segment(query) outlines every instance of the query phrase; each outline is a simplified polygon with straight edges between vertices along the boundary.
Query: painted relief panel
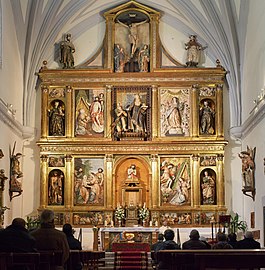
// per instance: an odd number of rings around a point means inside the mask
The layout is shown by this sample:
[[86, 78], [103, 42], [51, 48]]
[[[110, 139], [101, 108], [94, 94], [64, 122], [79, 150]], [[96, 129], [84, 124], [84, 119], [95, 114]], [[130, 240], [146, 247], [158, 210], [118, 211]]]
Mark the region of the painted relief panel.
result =
[[160, 89], [160, 129], [161, 137], [182, 136], [190, 136], [190, 115], [191, 115], [189, 89]]
[[113, 122], [112, 126], [114, 138], [118, 140], [122, 139], [137, 139], [146, 140], [150, 137], [151, 131], [151, 102], [150, 87], [127, 87], [122, 88], [116, 88], [113, 92]]
[[191, 205], [191, 182], [190, 163], [190, 159], [186, 157], [164, 157], [160, 159], [160, 185], [162, 205], [164, 206], [169, 205], [167, 206], [180, 205]]
[[100, 226], [104, 225], [104, 212], [89, 212], [85, 213], [73, 213], [73, 224], [76, 225], [85, 225]]
[[216, 166], [216, 156], [203, 156], [201, 157], [200, 158], [200, 166]]
[[75, 158], [74, 161], [74, 205], [102, 205], [103, 207], [104, 201], [104, 158]]
[[51, 167], [64, 167], [65, 165], [65, 161], [64, 156], [54, 155], [50, 156], [49, 157], [48, 162], [48, 166]]
[[64, 174], [61, 170], [57, 169], [54, 169], [50, 171], [48, 177], [48, 204], [51, 205], [63, 205], [64, 203], [64, 178], [65, 180]]
[[103, 89], [80, 89], [75, 91], [75, 137], [83, 137], [87, 136], [96, 137], [104, 137], [104, 120], [105, 116], [104, 105], [105, 104], [104, 91]]

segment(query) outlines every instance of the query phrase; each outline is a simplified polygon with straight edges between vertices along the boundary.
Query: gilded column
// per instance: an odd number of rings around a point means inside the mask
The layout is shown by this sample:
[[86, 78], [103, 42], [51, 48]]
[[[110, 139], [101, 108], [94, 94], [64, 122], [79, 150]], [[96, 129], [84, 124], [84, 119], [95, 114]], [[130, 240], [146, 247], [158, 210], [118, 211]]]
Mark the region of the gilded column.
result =
[[199, 115], [198, 98], [198, 85], [193, 85], [191, 91], [191, 102], [192, 102], [191, 106], [192, 110], [191, 112], [192, 116], [191, 115], [192, 120], [191, 123], [192, 123], [191, 127], [191, 131], [192, 137], [198, 137], [199, 135], [199, 120], [198, 113]]
[[113, 196], [113, 181], [112, 177], [113, 171], [113, 155], [111, 154], [107, 154], [106, 157], [106, 172], [105, 177], [106, 175], [105, 182], [106, 180], [105, 188], [107, 192], [105, 192], [106, 196], [106, 205], [108, 209], [110, 209], [114, 208], [113, 204], [114, 200]]
[[72, 127], [72, 123], [75, 121], [72, 121], [72, 114], [73, 116], [72, 109], [72, 91], [73, 93], [71, 86], [66, 86], [66, 106], [65, 110], [66, 114], [66, 133], [65, 133], [67, 138], [72, 137], [73, 137], [73, 132], [74, 128]]
[[217, 193], [217, 204], [219, 207], [223, 207], [225, 204], [225, 192], [224, 181], [223, 164], [224, 164], [223, 159], [224, 158], [223, 154], [219, 154], [217, 157], [217, 177], [216, 181]]
[[223, 85], [219, 84], [216, 88], [216, 108], [217, 112], [216, 112], [217, 117], [216, 122], [216, 133], [217, 137], [222, 137], [224, 136], [223, 125]]
[[112, 112], [114, 108], [112, 108], [111, 100], [112, 88], [114, 86], [110, 85], [106, 85], [106, 100], [105, 98], [106, 104], [106, 108], [105, 112], [107, 113], [105, 120], [106, 118], [107, 120], [105, 127], [105, 137], [112, 139], [112, 117], [111, 112]]
[[159, 207], [160, 203], [160, 194], [159, 175], [158, 159], [158, 155], [151, 155], [150, 159], [151, 161], [151, 167], [152, 171], [151, 182], [150, 190], [152, 190], [151, 195], [151, 204], [152, 208], [156, 208]]
[[48, 165], [47, 160], [48, 162], [48, 156], [46, 155], [41, 155], [40, 159], [41, 159], [40, 167], [41, 171], [40, 178], [40, 208], [43, 209], [48, 205], [48, 182], [47, 171]]
[[64, 192], [65, 192], [64, 196], [65, 201], [64, 203], [66, 208], [69, 209], [73, 204], [73, 198], [72, 193], [73, 189], [72, 182], [73, 184], [72, 177], [72, 162], [71, 164], [72, 159], [73, 159], [71, 155], [66, 155], [65, 159], [66, 161], [66, 170], [65, 185]]
[[41, 88], [42, 92], [42, 97], [41, 120], [41, 138], [47, 138], [48, 134], [48, 126], [49, 122], [48, 117], [48, 98], [49, 90], [47, 86], [44, 85], [43, 84]]
[[113, 20], [113, 15], [111, 15], [106, 17], [106, 32], [104, 46], [104, 59], [103, 64], [104, 62], [104, 68], [111, 69], [113, 69], [113, 54], [114, 56], [113, 48], [112, 44], [114, 44], [114, 38], [113, 31], [114, 33], [113, 24], [114, 24]]
[[152, 118], [152, 138], [157, 138], [158, 136], [158, 127], [159, 129], [158, 121], [159, 120], [156, 120], [161, 118], [156, 115], [159, 113], [158, 106], [158, 89], [157, 85], [152, 85]]
[[193, 196], [194, 208], [201, 206], [200, 205], [200, 186], [199, 169], [199, 156], [195, 154], [192, 157], [193, 164], [192, 169], [193, 167], [193, 171], [192, 172], [194, 181], [193, 186]]
[[160, 50], [161, 46], [160, 45], [160, 41], [158, 33], [158, 29], [159, 17], [157, 14], [151, 14], [150, 17], [151, 30], [150, 37], [151, 50], [150, 51], [151, 55], [150, 60], [150, 70], [152, 73], [153, 69], [154, 69], [161, 66], [161, 59]]

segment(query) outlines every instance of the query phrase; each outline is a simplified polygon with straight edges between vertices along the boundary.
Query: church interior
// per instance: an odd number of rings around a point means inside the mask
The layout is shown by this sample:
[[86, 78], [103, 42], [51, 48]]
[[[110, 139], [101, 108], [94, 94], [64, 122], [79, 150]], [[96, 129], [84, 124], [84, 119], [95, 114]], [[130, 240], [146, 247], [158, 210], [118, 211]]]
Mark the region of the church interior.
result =
[[[265, 186], [265, 135], [264, 131], [265, 93], [265, 37], [263, 33], [265, 2], [261, 0], [251, 1], [186, 0], [132, 1], [99, 0], [95, 1], [0, 1], [1, 22], [0, 41], [0, 112], [1, 134], [0, 153], [0, 227], [7, 227], [15, 217], [21, 217], [28, 221], [35, 221], [42, 210], [49, 209], [55, 211], [56, 227], [61, 228], [64, 223], [71, 223], [77, 233], [82, 234], [83, 248], [93, 249], [93, 227], [103, 231], [100, 248], [108, 250], [123, 227], [129, 232], [141, 227], [147, 237], [161, 227], [166, 225], [178, 232], [181, 242], [187, 240], [190, 230], [196, 228], [207, 238], [211, 238], [221, 226], [228, 226], [237, 217], [253, 232], [256, 239], [264, 246]], [[243, 237], [243, 232], [238, 230], [239, 237]]]

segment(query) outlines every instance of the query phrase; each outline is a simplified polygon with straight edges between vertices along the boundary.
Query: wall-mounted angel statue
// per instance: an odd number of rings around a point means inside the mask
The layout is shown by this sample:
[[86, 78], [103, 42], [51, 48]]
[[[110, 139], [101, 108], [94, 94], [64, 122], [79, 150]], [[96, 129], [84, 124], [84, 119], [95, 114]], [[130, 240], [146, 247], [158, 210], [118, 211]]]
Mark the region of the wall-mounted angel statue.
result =
[[[253, 149], [247, 146], [247, 151], [243, 151], [240, 153], [239, 154], [239, 158], [241, 158], [242, 162], [242, 170], [243, 186], [243, 190], [242, 188], [243, 193], [247, 196], [250, 196], [254, 201], [255, 193], [255, 179], [254, 175], [255, 169], [255, 161], [254, 163], [256, 148], [255, 146]], [[251, 195], [246, 193], [251, 192]]]
[[[20, 153], [15, 154], [15, 148], [16, 144], [15, 142], [13, 149], [11, 154], [10, 152], [10, 181], [9, 190], [10, 200], [12, 200], [12, 198], [19, 196], [23, 192], [21, 180], [22, 180], [23, 174], [20, 167], [20, 162], [19, 160], [22, 156], [22, 154]], [[15, 195], [13, 195], [13, 193], [18, 193]]]

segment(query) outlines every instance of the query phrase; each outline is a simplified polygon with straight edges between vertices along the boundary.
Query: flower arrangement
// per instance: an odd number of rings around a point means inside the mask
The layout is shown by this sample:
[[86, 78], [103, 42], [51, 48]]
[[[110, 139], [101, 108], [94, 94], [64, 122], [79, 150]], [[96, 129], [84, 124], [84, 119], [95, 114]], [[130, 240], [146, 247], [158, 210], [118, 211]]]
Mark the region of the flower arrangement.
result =
[[139, 209], [139, 218], [142, 220], [147, 220], [149, 217], [149, 210], [146, 208], [145, 203], [143, 207]]
[[117, 220], [121, 220], [125, 218], [125, 211], [123, 207], [122, 206], [118, 206], [115, 212], [115, 216]]

